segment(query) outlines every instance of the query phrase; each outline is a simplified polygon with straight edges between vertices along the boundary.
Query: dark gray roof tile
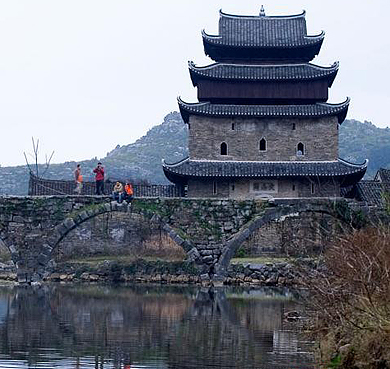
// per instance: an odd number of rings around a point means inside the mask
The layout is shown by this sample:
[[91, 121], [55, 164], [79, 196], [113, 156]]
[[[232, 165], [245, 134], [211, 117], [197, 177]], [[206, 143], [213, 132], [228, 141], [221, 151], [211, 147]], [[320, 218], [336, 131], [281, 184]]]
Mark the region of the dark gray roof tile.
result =
[[390, 169], [380, 168], [377, 173], [375, 177], [375, 179], [377, 179], [381, 181], [382, 182], [390, 183]]
[[197, 83], [197, 80], [202, 78], [220, 80], [259, 81], [290, 81], [303, 80], [328, 79], [330, 88], [338, 71], [339, 65], [338, 61], [329, 67], [323, 67], [308, 63], [298, 64], [294, 64], [252, 65], [216, 63], [202, 67], [197, 67], [193, 62], [189, 62], [189, 68], [194, 87]]
[[[287, 161], [281, 162], [263, 161], [223, 161], [191, 160], [187, 158], [175, 164], [168, 164], [163, 161], [163, 167], [164, 171], [169, 178], [173, 176], [190, 177], [200, 177], [205, 178], [209, 177], [242, 178], [259, 178], [263, 177], [267, 178], [294, 177], [310, 176], [315, 177], [344, 177], [353, 176], [355, 183], [364, 176], [367, 166], [368, 160], [361, 164], [353, 164], [340, 159], [336, 161], [317, 161], [313, 162], [307, 161]], [[347, 185], [347, 179], [344, 184]]]
[[242, 16], [226, 14], [220, 11], [219, 30], [219, 35], [215, 36], [207, 34], [203, 31], [203, 38], [208, 42], [214, 44], [230, 46], [253, 47], [291, 47], [304, 46], [322, 42], [324, 36], [324, 32], [315, 36], [308, 36], [306, 27], [305, 12], [299, 15], [285, 16]]
[[358, 200], [366, 202], [368, 205], [383, 206], [384, 202], [383, 196], [384, 192], [390, 193], [390, 182], [386, 183], [375, 181], [361, 181], [356, 184], [356, 196]]
[[321, 103], [298, 105], [245, 105], [223, 104], [212, 104], [208, 102], [194, 103], [187, 103], [178, 98], [179, 107], [183, 120], [188, 123], [190, 114], [217, 117], [252, 117], [267, 118], [276, 117], [280, 118], [303, 117], [314, 117], [337, 116], [339, 123], [343, 122], [346, 116], [350, 100], [348, 97], [345, 102], [338, 104]]

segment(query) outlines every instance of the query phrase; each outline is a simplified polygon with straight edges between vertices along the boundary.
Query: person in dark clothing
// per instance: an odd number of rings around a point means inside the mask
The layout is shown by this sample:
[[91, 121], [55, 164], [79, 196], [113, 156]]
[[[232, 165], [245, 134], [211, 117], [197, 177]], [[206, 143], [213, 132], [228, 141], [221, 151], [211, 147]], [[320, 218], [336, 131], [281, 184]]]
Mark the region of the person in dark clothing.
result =
[[103, 167], [101, 162], [98, 162], [97, 167], [92, 171], [95, 173], [96, 189], [96, 195], [104, 195], [104, 167]]

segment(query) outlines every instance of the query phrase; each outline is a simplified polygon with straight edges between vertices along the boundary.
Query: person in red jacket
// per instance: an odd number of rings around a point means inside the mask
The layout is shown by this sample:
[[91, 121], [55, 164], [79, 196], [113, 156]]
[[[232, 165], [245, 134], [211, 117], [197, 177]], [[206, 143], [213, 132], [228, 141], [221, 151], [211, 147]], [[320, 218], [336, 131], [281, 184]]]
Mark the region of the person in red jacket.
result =
[[97, 167], [92, 171], [95, 173], [96, 189], [96, 195], [100, 195], [104, 194], [104, 167], [103, 167], [101, 162], [98, 162]]

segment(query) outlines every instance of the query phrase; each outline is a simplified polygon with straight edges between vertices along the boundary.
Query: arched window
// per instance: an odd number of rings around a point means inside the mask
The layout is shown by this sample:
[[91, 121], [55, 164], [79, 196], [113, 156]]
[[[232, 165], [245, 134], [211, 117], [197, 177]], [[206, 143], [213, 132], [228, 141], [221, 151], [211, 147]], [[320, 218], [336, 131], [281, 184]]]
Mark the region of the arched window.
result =
[[224, 142], [222, 142], [220, 146], [220, 151], [221, 155], [227, 155], [228, 151], [227, 144]]
[[262, 151], [266, 151], [267, 147], [267, 144], [265, 139], [263, 137], [260, 141], [259, 146], [259, 150]]
[[296, 155], [299, 156], [305, 155], [304, 144], [300, 142], [299, 144], [298, 142], [297, 149]]

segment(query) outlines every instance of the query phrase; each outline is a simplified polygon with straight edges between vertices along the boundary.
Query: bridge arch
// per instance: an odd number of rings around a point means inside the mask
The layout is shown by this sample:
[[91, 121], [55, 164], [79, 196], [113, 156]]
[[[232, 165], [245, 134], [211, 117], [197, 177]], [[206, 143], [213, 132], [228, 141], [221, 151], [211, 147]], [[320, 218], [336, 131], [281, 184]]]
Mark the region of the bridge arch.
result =
[[311, 204], [299, 203], [295, 205], [284, 206], [269, 208], [261, 215], [249, 222], [238, 232], [229, 239], [224, 246], [221, 256], [214, 268], [216, 277], [218, 279], [224, 277], [231, 260], [244, 241], [245, 241], [257, 230], [273, 221], [282, 220], [291, 217], [296, 217], [302, 214], [312, 213], [325, 214], [341, 222], [347, 226], [351, 226], [351, 219], [347, 216], [335, 206], [335, 203], [330, 202], [326, 204]]
[[156, 213], [152, 211], [133, 208], [131, 204], [123, 203], [120, 204], [115, 201], [111, 201], [113, 202], [96, 205], [91, 208], [83, 209], [78, 213], [68, 217], [56, 226], [56, 234], [55, 238], [51, 240], [51, 249], [48, 258], [52, 259], [57, 251], [62, 240], [64, 240], [68, 234], [84, 223], [98, 216], [114, 212], [120, 212], [130, 214], [137, 214], [153, 222], [159, 223], [162, 229], [177, 245], [183, 249], [186, 254], [190, 251], [192, 247], [189, 241], [185, 240], [168, 224]]

